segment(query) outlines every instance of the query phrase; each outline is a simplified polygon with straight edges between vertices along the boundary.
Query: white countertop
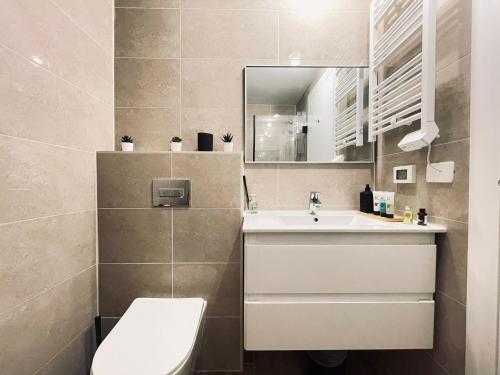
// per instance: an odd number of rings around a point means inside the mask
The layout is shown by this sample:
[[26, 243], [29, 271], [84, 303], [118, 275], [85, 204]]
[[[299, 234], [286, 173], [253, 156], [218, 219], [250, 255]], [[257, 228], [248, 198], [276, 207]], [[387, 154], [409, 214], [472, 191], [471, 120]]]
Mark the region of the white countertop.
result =
[[258, 213], [253, 213], [245, 212], [244, 216], [243, 229], [244, 233], [296, 232], [356, 232], [379, 233], [442, 233], [446, 232], [446, 227], [438, 224], [429, 224], [425, 226], [417, 225], [415, 221], [412, 225], [396, 222], [388, 222], [382, 221], [363, 215], [356, 211], [320, 211], [318, 215], [313, 215], [305, 211], [258, 211]]

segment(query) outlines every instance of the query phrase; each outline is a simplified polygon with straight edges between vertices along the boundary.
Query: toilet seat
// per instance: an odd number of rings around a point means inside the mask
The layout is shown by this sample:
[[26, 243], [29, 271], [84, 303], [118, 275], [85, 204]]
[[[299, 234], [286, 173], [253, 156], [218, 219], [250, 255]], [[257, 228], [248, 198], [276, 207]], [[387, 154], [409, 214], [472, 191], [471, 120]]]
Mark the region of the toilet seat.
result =
[[98, 348], [93, 360], [91, 375], [168, 375], [180, 373], [185, 371], [186, 362], [190, 362], [192, 353], [203, 322], [206, 303], [203, 299], [195, 298], [178, 299], [156, 298], [138, 298], [132, 303], [123, 316]]

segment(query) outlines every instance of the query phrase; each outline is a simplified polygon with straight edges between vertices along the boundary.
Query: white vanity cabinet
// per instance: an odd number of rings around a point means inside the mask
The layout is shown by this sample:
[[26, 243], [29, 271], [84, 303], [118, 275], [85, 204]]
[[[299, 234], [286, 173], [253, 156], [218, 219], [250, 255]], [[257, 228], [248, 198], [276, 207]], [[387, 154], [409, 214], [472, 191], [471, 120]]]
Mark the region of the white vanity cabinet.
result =
[[[375, 349], [424, 349], [433, 347], [434, 303], [436, 260], [435, 233], [429, 229], [412, 232], [388, 232], [381, 229], [362, 227], [357, 231], [342, 232], [341, 228], [333, 227], [332, 231], [325, 230], [284, 229], [274, 232], [268, 226], [262, 231], [244, 225], [244, 345], [247, 350], [322, 350]], [[435, 226], [436, 232], [442, 232], [445, 228]]]

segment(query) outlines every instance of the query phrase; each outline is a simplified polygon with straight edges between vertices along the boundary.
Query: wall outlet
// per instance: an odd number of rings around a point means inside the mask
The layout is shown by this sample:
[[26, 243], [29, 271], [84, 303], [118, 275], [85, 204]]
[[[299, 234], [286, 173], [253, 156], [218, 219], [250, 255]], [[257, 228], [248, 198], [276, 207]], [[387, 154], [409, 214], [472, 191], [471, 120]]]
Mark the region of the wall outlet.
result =
[[433, 163], [427, 165], [426, 174], [426, 178], [427, 182], [438, 183], [452, 183], [454, 179], [455, 168], [455, 164], [452, 160], [447, 162]]

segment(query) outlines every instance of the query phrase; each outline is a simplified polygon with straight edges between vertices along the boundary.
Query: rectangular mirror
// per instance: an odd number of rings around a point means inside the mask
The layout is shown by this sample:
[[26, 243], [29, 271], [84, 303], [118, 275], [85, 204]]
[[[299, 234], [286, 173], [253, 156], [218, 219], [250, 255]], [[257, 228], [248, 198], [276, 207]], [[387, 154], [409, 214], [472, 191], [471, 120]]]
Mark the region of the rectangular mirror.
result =
[[374, 154], [373, 143], [367, 142], [368, 96], [368, 67], [304, 66], [246, 66], [245, 74], [245, 163], [362, 163], [373, 162]]

